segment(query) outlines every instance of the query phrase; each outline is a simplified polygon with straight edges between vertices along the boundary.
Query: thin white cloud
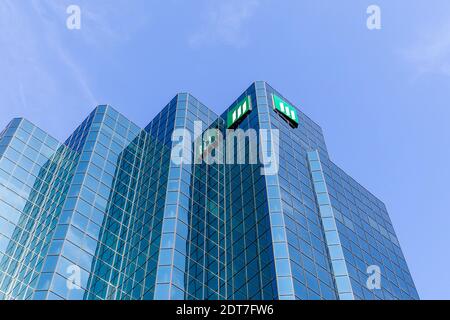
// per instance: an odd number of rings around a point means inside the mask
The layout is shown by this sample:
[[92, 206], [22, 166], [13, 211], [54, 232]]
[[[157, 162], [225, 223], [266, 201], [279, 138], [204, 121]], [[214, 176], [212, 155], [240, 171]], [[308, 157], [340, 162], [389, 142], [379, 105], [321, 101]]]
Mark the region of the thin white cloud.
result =
[[2, 71], [2, 85], [0, 86], [1, 102], [9, 108], [14, 108], [20, 112], [28, 107], [25, 102], [24, 91], [27, 90], [28, 84], [33, 84], [34, 88], [33, 92], [44, 94], [50, 90], [56, 85], [44, 70], [40, 62], [42, 55], [38, 47], [43, 44], [34, 33], [29, 20], [29, 16], [34, 10], [29, 7], [24, 7], [18, 2], [11, 0], [2, 0], [0, 3], [0, 31], [0, 46], [2, 49], [0, 55], [0, 68]]
[[414, 65], [419, 76], [425, 74], [436, 74], [450, 76], [450, 24], [447, 23], [438, 28], [436, 28], [422, 36], [418, 42], [407, 50], [402, 51], [402, 54], [408, 62]]
[[[79, 89], [88, 100], [91, 106], [97, 104], [97, 100], [94, 95], [94, 94], [90, 88], [88, 79], [81, 68], [64, 45], [63, 36], [66, 31], [63, 23], [64, 19], [55, 19], [56, 14], [59, 13], [61, 17], [65, 18], [67, 16], [60, 14], [64, 12], [66, 8], [62, 3], [50, 2], [43, 2], [39, 0], [33, 0], [33, 6], [43, 22], [45, 23], [45, 40], [55, 57], [64, 65], [66, 70], [71, 74], [73, 80], [75, 80], [78, 85]], [[47, 16], [51, 13], [50, 17]]]
[[191, 46], [196, 47], [218, 43], [236, 47], [242, 47], [247, 44], [248, 36], [244, 29], [248, 25], [249, 21], [254, 15], [256, 10], [260, 5], [260, 0], [227, 0], [225, 1], [208, 1], [207, 4], [205, 21], [202, 25], [202, 29], [190, 35], [188, 41]]
[[91, 104], [95, 104], [96, 100], [87, 83], [87, 79], [65, 49], [61, 37], [65, 27], [64, 20], [66, 11], [62, 8], [60, 19], [54, 19], [54, 13], [49, 8], [61, 7], [61, 3], [56, 2], [38, 1], [33, 0], [26, 3], [12, 0], [1, 0], [0, 5], [0, 28], [6, 32], [0, 33], [0, 42], [4, 51], [0, 53], [2, 70], [7, 77], [9, 81], [2, 86], [7, 93], [7, 104], [16, 109], [17, 113], [23, 113], [31, 108], [36, 108], [37, 103], [27, 104], [27, 95], [33, 98], [29, 100], [50, 103], [51, 97], [58, 94], [61, 89], [61, 77], [74, 83], [78, 83], [78, 90]]
[[[147, 22], [148, 16], [140, 9], [145, 0], [135, 0], [135, 6], [130, 6], [129, 1], [119, 0], [113, 2], [104, 0], [89, 1], [83, 0], [30, 0], [26, 1], [12, 0], [0, 0], [0, 68], [2, 75], [0, 84], [0, 126], [14, 116], [25, 116], [41, 122], [48, 121], [50, 111], [54, 119], [68, 113], [76, 117], [79, 113], [84, 114], [99, 102], [92, 85], [95, 77], [90, 76], [86, 62], [93, 62], [86, 58], [89, 52], [94, 56], [106, 56], [109, 48], [123, 43], [132, 34]], [[75, 3], [81, 7], [82, 30], [71, 31], [66, 28], [67, 7]], [[73, 108], [69, 110], [61, 107], [66, 103], [75, 100], [80, 110]], [[120, 18], [133, 16], [133, 20]]]

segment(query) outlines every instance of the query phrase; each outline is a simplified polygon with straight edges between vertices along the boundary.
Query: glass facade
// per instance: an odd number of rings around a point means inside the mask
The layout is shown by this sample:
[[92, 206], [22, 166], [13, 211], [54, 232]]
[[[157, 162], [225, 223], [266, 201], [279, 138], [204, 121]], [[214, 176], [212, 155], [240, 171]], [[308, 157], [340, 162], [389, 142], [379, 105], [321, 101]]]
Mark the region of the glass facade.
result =
[[[63, 144], [59, 142], [25, 119], [13, 119], [0, 134], [0, 299], [73, 300], [92, 299], [149, 300], [153, 299], [242, 300], [307, 299], [415, 299], [419, 298], [384, 204], [350, 177], [330, 160], [321, 128], [266, 82], [255, 82], [219, 116], [188, 93], [179, 93], [143, 130], [108, 105], [98, 106]], [[261, 135], [256, 149], [260, 149], [263, 139], [272, 143], [272, 150], [278, 150], [278, 171], [269, 173], [261, 162], [251, 163], [252, 146], [250, 130], [271, 130], [268, 136]], [[235, 140], [237, 131], [244, 135], [244, 143], [237, 142], [231, 149], [219, 149], [219, 137]], [[183, 154], [194, 161], [178, 163], [171, 161], [177, 142], [183, 142]], [[235, 160], [222, 163], [205, 161], [212, 155]], [[370, 286], [371, 277], [379, 276], [379, 286]]]

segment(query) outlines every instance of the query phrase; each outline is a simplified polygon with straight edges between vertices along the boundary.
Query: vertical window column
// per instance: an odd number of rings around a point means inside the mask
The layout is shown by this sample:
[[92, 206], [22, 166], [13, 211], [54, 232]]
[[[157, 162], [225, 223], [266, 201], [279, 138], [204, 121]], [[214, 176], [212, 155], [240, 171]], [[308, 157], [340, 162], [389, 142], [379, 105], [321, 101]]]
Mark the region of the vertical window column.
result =
[[[266, 175], [266, 181], [267, 199], [270, 217], [270, 225], [272, 237], [272, 241], [275, 266], [278, 295], [279, 300], [295, 300], [292, 271], [289, 254], [286, 227], [282, 210], [280, 187], [278, 175]], [[271, 124], [268, 116], [269, 110], [266, 87], [264, 82], [256, 82], [258, 114], [260, 129], [272, 129]]]
[[[189, 220], [188, 214], [190, 203], [190, 191], [182, 189], [182, 182], [189, 183], [192, 175], [192, 166], [188, 164], [177, 165], [170, 160], [170, 164], [168, 176], [168, 187], [165, 200], [165, 205], [159, 254], [158, 261], [154, 299], [157, 300], [181, 300], [185, 299], [186, 293], [186, 275], [185, 271], [187, 259], [188, 232]], [[186, 129], [186, 114], [187, 100], [180, 101], [180, 97], [178, 97], [176, 112], [175, 129]], [[172, 131], [167, 133], [171, 135]]]
[[340, 239], [336, 224], [335, 215], [331, 203], [318, 151], [312, 151], [308, 153], [309, 168], [312, 178], [315, 193], [320, 212], [320, 215], [324, 231], [335, 282], [339, 297], [340, 300], [354, 300], [354, 296]]

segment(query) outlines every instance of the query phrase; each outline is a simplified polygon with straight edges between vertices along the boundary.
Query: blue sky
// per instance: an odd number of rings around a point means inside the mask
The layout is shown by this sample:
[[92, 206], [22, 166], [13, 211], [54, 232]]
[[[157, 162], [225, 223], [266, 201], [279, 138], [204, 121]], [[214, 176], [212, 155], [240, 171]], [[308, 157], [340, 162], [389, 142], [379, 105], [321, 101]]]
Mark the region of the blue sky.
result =
[[[450, 298], [450, 275], [446, 268], [450, 262], [450, 188], [446, 185], [450, 178], [450, 2], [446, 0], [389, 0], [354, 1], [334, 0], [159, 0], [89, 0], [0, 0], [0, 127], [4, 127], [12, 117], [24, 116], [61, 140], [65, 139], [96, 104], [109, 103], [142, 127], [179, 91], [189, 91], [216, 112], [222, 112], [253, 80], [266, 80], [323, 127], [331, 157], [335, 162], [386, 203], [422, 299]], [[373, 3], [381, 7], [383, 29], [370, 32], [366, 26], [366, 8]], [[72, 3], [81, 7], [82, 30], [68, 30], [66, 9]]]

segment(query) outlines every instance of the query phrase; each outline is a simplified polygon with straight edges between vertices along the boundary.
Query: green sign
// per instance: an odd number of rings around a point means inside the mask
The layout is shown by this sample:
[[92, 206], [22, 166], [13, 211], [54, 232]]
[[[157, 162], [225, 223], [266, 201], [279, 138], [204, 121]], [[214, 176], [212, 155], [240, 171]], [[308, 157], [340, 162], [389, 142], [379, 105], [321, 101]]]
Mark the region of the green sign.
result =
[[251, 112], [252, 109], [250, 96], [248, 96], [244, 99], [228, 112], [227, 127], [230, 128], [245, 118], [246, 115]]
[[296, 127], [298, 126], [298, 117], [297, 110], [291, 105], [285, 101], [281, 98], [274, 94], [273, 95], [273, 101], [274, 109], [276, 110], [284, 116], [290, 123]]

